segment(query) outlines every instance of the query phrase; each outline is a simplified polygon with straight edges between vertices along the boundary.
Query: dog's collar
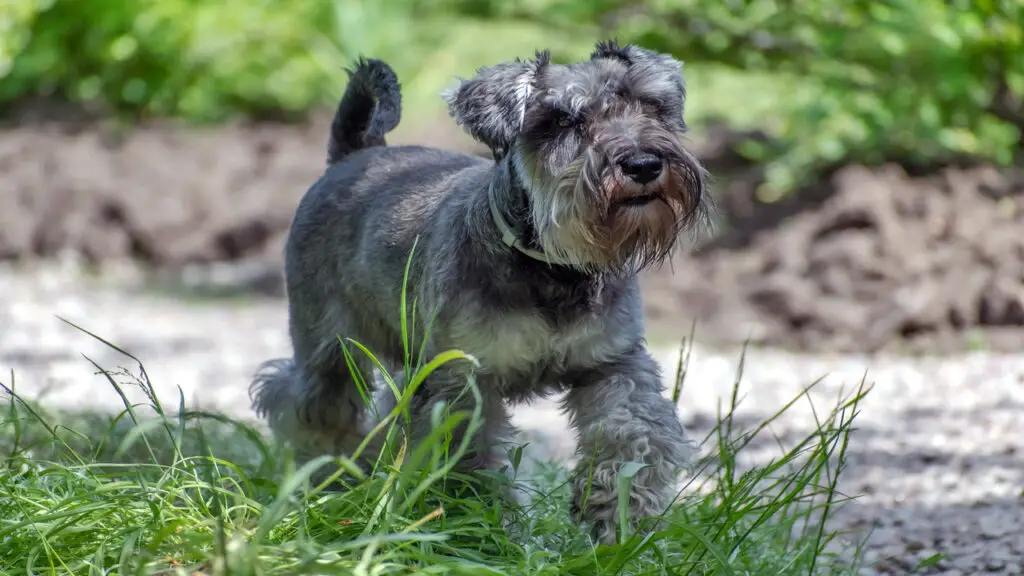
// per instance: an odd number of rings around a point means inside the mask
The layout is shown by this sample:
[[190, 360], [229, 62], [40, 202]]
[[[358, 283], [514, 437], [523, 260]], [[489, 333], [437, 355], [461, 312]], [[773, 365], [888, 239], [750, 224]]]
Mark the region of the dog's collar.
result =
[[513, 228], [507, 221], [499, 208], [494, 195], [494, 187], [493, 183], [488, 188], [488, 203], [492, 218], [500, 233], [502, 243], [509, 247], [516, 249], [525, 255], [531, 258], [545, 263], [554, 265], [565, 264], [564, 262], [556, 258], [551, 257], [540, 251], [528, 248]]

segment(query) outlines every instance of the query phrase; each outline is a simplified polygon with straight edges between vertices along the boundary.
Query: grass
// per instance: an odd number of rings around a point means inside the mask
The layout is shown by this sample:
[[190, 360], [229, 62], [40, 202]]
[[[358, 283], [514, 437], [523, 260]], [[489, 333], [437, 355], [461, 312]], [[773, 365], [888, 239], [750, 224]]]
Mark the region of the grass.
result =
[[[248, 425], [217, 414], [187, 411], [182, 400], [174, 411], [157, 399], [141, 361], [134, 371], [102, 372], [127, 405], [115, 416], [52, 413], [19, 397], [13, 376], [4, 386], [10, 401], [0, 421], [0, 574], [541, 574], [545, 575], [678, 574], [856, 574], [859, 553], [837, 555], [837, 535], [826, 521], [846, 499], [836, 490], [858, 405], [868, 390], [863, 385], [820, 418], [811, 434], [786, 447], [780, 439], [778, 457], [763, 466], [742, 467], [740, 455], [769, 429], [770, 421], [741, 431], [735, 415], [739, 401], [734, 392], [704, 443], [705, 452], [661, 527], [643, 526], [613, 546], [594, 546], [586, 532], [569, 520], [567, 470], [557, 463], [542, 463], [533, 476], [515, 479], [519, 488], [532, 493], [534, 503], [523, 509], [498, 497], [503, 477], [464, 477], [449, 471], [461, 451], [446, 433], [461, 419], [479, 425], [479, 412], [438, 415], [436, 433], [419, 446], [404, 445], [396, 427], [381, 426], [394, 450], [379, 459], [375, 470], [363, 475], [347, 458], [322, 458], [297, 468], [288, 451]], [[140, 386], [150, 399], [146, 405], [129, 405], [123, 392], [128, 386]], [[676, 398], [684, 384], [689, 353], [683, 347], [674, 393]], [[420, 380], [435, 367], [460, 355], [454, 352], [418, 367]], [[330, 479], [346, 483], [346, 491], [325, 490]], [[511, 453], [518, 473], [523, 453], [520, 446]], [[394, 423], [404, 410], [401, 404], [384, 421]], [[776, 417], [797, 402], [810, 400], [806, 393], [781, 409]], [[331, 478], [315, 482], [317, 471]]]

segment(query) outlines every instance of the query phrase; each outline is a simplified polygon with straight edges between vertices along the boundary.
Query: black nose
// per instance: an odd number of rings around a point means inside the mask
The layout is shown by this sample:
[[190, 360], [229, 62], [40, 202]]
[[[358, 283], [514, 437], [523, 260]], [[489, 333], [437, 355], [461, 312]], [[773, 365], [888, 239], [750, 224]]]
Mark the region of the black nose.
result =
[[646, 184], [658, 178], [662, 170], [662, 161], [656, 156], [649, 154], [638, 154], [628, 158], [620, 164], [623, 173], [639, 184]]

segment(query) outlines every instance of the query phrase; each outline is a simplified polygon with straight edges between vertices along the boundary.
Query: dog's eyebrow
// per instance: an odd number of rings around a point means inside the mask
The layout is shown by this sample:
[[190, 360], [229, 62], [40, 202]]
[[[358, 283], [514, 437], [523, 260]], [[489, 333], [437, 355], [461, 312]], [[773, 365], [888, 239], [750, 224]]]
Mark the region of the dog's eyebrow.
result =
[[581, 110], [577, 110], [567, 104], [561, 100], [552, 100], [545, 103], [546, 112], [549, 114], [562, 114], [573, 117], [579, 116], [582, 112]]
[[605, 94], [621, 95], [624, 91], [623, 83], [617, 78], [607, 77], [609, 78], [605, 78], [598, 91], [599, 94], [607, 95]]
[[641, 93], [630, 93], [627, 97], [645, 106], [649, 106], [660, 112], [665, 112], [671, 108], [670, 104], [667, 103], [658, 98], [650, 97]]

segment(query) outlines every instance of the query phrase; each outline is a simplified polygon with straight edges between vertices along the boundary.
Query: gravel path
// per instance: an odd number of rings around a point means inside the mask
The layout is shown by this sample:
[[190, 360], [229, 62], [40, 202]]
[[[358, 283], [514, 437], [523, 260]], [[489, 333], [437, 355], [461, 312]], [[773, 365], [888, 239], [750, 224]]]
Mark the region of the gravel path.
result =
[[[939, 552], [949, 557], [923, 573], [964, 574], [1024, 574], [1024, 360], [1024, 356], [976, 353], [940, 358], [865, 357], [852, 355], [801, 355], [769, 349], [748, 350], [740, 389], [746, 396], [737, 414], [754, 419], [769, 416], [817, 378], [826, 377], [811, 395], [820, 410], [833, 406], [842, 387], [848, 394], [864, 376], [875, 385], [861, 409], [843, 490], [860, 498], [840, 519], [845, 525], [874, 528], [868, 555], [879, 573], [906, 574], [921, 559]], [[271, 299], [195, 300], [160, 296], [156, 291], [139, 287], [130, 268], [91, 279], [82, 277], [75, 266], [47, 265], [30, 269], [0, 268], [0, 381], [8, 383], [11, 368], [16, 372], [18, 392], [58, 407], [116, 409], [121, 402], [82, 356], [86, 354], [106, 369], [125, 364], [125, 359], [55, 318], [58, 314], [140, 356], [160, 394], [173, 402], [180, 386], [189, 402], [250, 419], [245, 386], [259, 361], [287, 353], [285, 302]], [[692, 432], [702, 437], [714, 420], [719, 401], [726, 401], [735, 377], [739, 350], [719, 350], [699, 346], [694, 349], [681, 406]], [[515, 418], [536, 445], [534, 455], [565, 457], [572, 453], [564, 421], [549, 401], [518, 410]], [[778, 434], [806, 432], [814, 422], [806, 402], [798, 404], [773, 429]], [[677, 357], [675, 349], [657, 351], [669, 374], [674, 373]]]

